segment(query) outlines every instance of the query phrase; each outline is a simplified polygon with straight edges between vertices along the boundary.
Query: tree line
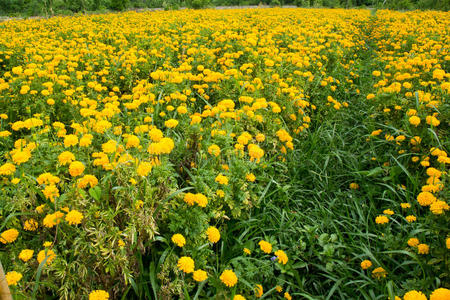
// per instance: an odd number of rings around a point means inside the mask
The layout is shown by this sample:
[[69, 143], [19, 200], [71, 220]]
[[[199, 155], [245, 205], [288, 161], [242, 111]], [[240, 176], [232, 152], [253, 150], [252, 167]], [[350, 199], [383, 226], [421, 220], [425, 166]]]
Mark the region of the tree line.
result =
[[176, 9], [181, 7], [198, 8], [217, 6], [230, 6], [257, 5], [261, 4], [274, 6], [293, 5], [300, 7], [329, 7], [334, 8], [367, 7], [397, 9], [435, 9], [448, 11], [450, 8], [450, 0], [0, 0], [0, 14], [5, 15], [17, 15], [22, 16], [67, 14], [91, 12], [121, 11], [128, 9], [151, 8], [161, 7], [167, 9]]

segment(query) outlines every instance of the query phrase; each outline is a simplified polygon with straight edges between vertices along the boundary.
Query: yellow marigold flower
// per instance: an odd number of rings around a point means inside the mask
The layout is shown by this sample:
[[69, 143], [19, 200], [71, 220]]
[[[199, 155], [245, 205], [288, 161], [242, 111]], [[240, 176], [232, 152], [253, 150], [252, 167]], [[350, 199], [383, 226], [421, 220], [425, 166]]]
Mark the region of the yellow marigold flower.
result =
[[246, 300], [246, 298], [239, 294], [238, 294], [234, 296], [233, 299], [234, 300]]
[[91, 175], [87, 174], [78, 180], [78, 188], [82, 188], [81, 189], [88, 187], [86, 186], [90, 186], [91, 188], [95, 187], [98, 183], [98, 179], [93, 175]]
[[76, 225], [80, 224], [83, 218], [84, 218], [83, 214], [76, 210], [72, 210], [66, 215], [65, 220], [71, 225]]
[[416, 127], [420, 124], [421, 120], [419, 117], [415, 116], [411, 116], [409, 119], [409, 123], [414, 126]]
[[244, 248], [243, 251], [245, 254], [250, 255], [251, 254], [251, 250], [247, 248]]
[[254, 182], [256, 178], [254, 174], [252, 173], [250, 173], [246, 175], [246, 180], [248, 180], [250, 182]]
[[427, 300], [427, 298], [422, 292], [413, 290], [406, 293], [403, 298], [405, 300]]
[[276, 252], [274, 253], [277, 258], [278, 262], [284, 265], [288, 262], [288, 257], [284, 251], [282, 250], [276, 250], [278, 251], [274, 251]]
[[426, 118], [426, 122], [428, 125], [432, 125], [432, 126], [436, 127], [440, 125], [440, 122], [436, 117], [432, 116], [427, 116]]
[[390, 209], [387, 209], [383, 211], [383, 214], [389, 215], [393, 215], [394, 213], [395, 212]]
[[421, 206], [429, 206], [433, 203], [437, 201], [436, 197], [432, 194], [429, 192], [422, 192], [417, 196], [417, 200]]
[[19, 234], [19, 232], [15, 229], [8, 229], [0, 234], [0, 242], [4, 244], [6, 244], [14, 242], [17, 238]]
[[37, 209], [35, 209], [37, 213], [43, 213], [44, 209], [46, 205], [44, 204], [41, 205], [37, 207], [35, 208]]
[[201, 282], [207, 279], [208, 277], [207, 272], [203, 270], [199, 269], [195, 271], [194, 271], [193, 275], [193, 279], [198, 282]]
[[446, 300], [450, 299], [450, 290], [445, 288], [438, 288], [432, 292], [430, 296], [430, 300]]
[[404, 209], [410, 208], [412, 206], [408, 203], [401, 203], [401, 207]]
[[134, 135], [128, 135], [127, 140], [126, 147], [127, 149], [134, 148], [138, 147], [140, 145], [140, 141], [138, 137]]
[[385, 224], [389, 222], [389, 221], [388, 217], [387, 217], [383, 215], [380, 215], [376, 217], [375, 222], [378, 224]]
[[49, 241], [45, 241], [43, 244], [44, 247], [47, 248], [51, 247], [53, 244], [53, 243]]
[[195, 198], [194, 199], [195, 203], [196, 203], [201, 207], [206, 207], [208, 203], [207, 197], [204, 195], [200, 193], [196, 193], [198, 194], [195, 194]]
[[183, 201], [192, 206], [192, 204], [193, 206], [196, 200], [196, 195], [192, 193], [186, 193], [184, 196]]
[[51, 200], [51, 202], [54, 202], [54, 199], [60, 196], [58, 188], [53, 184], [49, 184], [51, 185], [47, 185], [42, 192], [44, 194], [45, 198]]
[[217, 157], [218, 156], [220, 155], [221, 151], [220, 147], [214, 144], [208, 147], [208, 153]]
[[414, 222], [418, 219], [416, 217], [412, 215], [408, 215], [406, 218], [406, 220], [410, 223]]
[[378, 267], [372, 271], [372, 276], [377, 279], [380, 279], [386, 277], [387, 273], [384, 269], [385, 268], [379, 267]]
[[183, 235], [179, 234], [174, 234], [171, 239], [173, 243], [177, 245], [179, 247], [183, 247], [186, 243], [186, 241]]
[[102, 151], [105, 153], [109, 153], [107, 154], [113, 153], [117, 151], [117, 146], [118, 146], [117, 142], [113, 140], [109, 140], [108, 142], [102, 144]]
[[149, 162], [144, 162], [140, 163], [137, 169], [137, 174], [141, 176], [146, 176], [151, 172], [152, 168], [152, 164]]
[[410, 238], [407, 243], [409, 246], [413, 247], [417, 247], [419, 244], [419, 240], [416, 238]]
[[350, 182], [350, 186], [349, 184], [350, 189], [354, 189], [355, 190], [359, 188], [359, 185], [356, 183], [352, 182], [351, 184]]
[[411, 138], [410, 143], [413, 145], [417, 145], [421, 144], [422, 138], [418, 136], [413, 136], [415, 137]]
[[56, 258], [56, 255], [54, 251], [50, 249], [44, 249], [46, 250], [42, 250], [38, 253], [37, 258], [38, 263], [41, 264], [47, 257], [46, 264], [49, 265], [50, 265], [52, 261]]
[[9, 271], [5, 276], [8, 286], [13, 286], [17, 285], [18, 281], [20, 281], [22, 278], [23, 277], [21, 273], [14, 271]]
[[108, 300], [109, 298], [109, 293], [103, 290], [93, 290], [89, 295], [89, 300]]
[[27, 150], [23, 150], [25, 151], [17, 151], [12, 155], [12, 159], [15, 164], [19, 165], [26, 162], [31, 158], [31, 153]]
[[365, 270], [371, 267], [372, 266], [372, 262], [369, 260], [365, 260], [361, 262], [361, 268]]
[[74, 146], [78, 144], [78, 137], [76, 135], [70, 134], [71, 135], [66, 135], [64, 139], [64, 147], [68, 148], [69, 147]]
[[278, 284], [275, 288], [278, 293], [281, 293], [283, 290], [284, 289], [280, 286]]
[[261, 240], [258, 244], [263, 252], [268, 254], [272, 252], [272, 245], [268, 242], [264, 240]]
[[259, 298], [263, 295], [263, 289], [262, 285], [258, 284], [257, 284], [255, 288], [255, 295], [258, 299]]
[[256, 160], [257, 163], [259, 163], [261, 158], [264, 156], [264, 150], [259, 147], [258, 145], [254, 144], [250, 144], [249, 146], [248, 144], [248, 149], [251, 162], [252, 161]]
[[182, 271], [186, 273], [190, 273], [194, 272], [195, 264], [194, 266], [194, 261], [193, 259], [189, 257], [183, 256], [178, 260], [177, 267]]
[[179, 122], [177, 120], [173, 119], [168, 119], [170, 120], [165, 121], [165, 126], [169, 128], [175, 128], [178, 124]]
[[91, 134], [86, 134], [80, 139], [79, 144], [82, 147], [87, 147], [91, 145], [93, 137]]
[[227, 177], [221, 174], [219, 174], [215, 179], [215, 181], [222, 185], [228, 185], [228, 181], [229, 182]]
[[74, 154], [68, 151], [64, 151], [58, 156], [58, 160], [60, 164], [60, 165], [65, 166], [63, 165], [69, 164], [75, 160], [75, 158]]
[[25, 249], [20, 252], [18, 258], [25, 262], [26, 262], [32, 258], [34, 251], [34, 250], [29, 249]]
[[418, 246], [417, 244], [418, 254], [428, 254], [429, 252], [429, 246], [426, 244], [419, 244]]
[[43, 221], [43, 225], [46, 227], [51, 228], [60, 223], [64, 216], [64, 213], [58, 211], [52, 214], [49, 214], [45, 217]]
[[5, 176], [11, 175], [16, 171], [16, 167], [12, 164], [10, 163], [6, 163], [1, 166], [0, 167], [0, 175], [7, 175]]
[[24, 230], [29, 231], [35, 231], [38, 227], [38, 222], [35, 220], [31, 218], [31, 219], [25, 221], [24, 226]]
[[84, 172], [85, 168], [84, 164], [82, 162], [78, 161], [73, 161], [69, 166], [69, 172], [72, 177], [76, 177], [80, 175]]
[[443, 212], [449, 210], [450, 207], [449, 206], [446, 202], [441, 200], [437, 200], [430, 205], [430, 210], [433, 214], [438, 215], [445, 213]]
[[292, 299], [291, 295], [287, 292], [284, 293], [284, 298], [288, 300], [292, 300]]
[[446, 245], [447, 249], [450, 249], [450, 237], [446, 238]]
[[374, 99], [376, 97], [375, 94], [371, 93], [367, 95], [366, 98], [368, 100]]
[[377, 129], [379, 130], [372, 131], [371, 134], [373, 136], [377, 136], [381, 134], [382, 133], [382, 129]]
[[260, 142], [264, 142], [265, 141], [265, 137], [264, 134], [259, 133], [259, 135], [258, 133], [255, 137], [256, 141]]
[[232, 287], [237, 283], [238, 279], [234, 272], [231, 270], [228, 269], [223, 271], [220, 277], [220, 280], [228, 287]]
[[208, 240], [212, 243], [217, 243], [220, 239], [220, 234], [219, 230], [215, 227], [214, 226], [210, 226], [207, 230], [206, 233], [208, 237]]

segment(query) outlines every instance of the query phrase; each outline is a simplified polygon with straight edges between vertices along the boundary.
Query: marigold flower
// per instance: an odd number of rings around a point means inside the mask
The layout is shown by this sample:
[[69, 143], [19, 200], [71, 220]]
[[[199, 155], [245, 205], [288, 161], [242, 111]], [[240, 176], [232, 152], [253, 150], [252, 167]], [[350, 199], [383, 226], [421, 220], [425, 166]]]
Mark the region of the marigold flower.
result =
[[287, 292], [284, 293], [284, 298], [288, 300], [292, 300], [292, 299], [291, 295]]
[[419, 117], [415, 116], [411, 116], [409, 119], [409, 123], [414, 126], [416, 127], [420, 124], [421, 120]]
[[19, 232], [15, 229], [8, 229], [0, 234], [0, 242], [4, 244], [6, 244], [14, 242], [17, 238], [19, 234]]
[[220, 277], [220, 280], [228, 287], [232, 287], [237, 283], [238, 279], [235, 273], [231, 270], [228, 269], [223, 271]]
[[404, 209], [410, 208], [412, 206], [408, 203], [401, 203], [401, 207]]
[[438, 215], [445, 213], [443, 212], [449, 210], [450, 207], [449, 206], [446, 202], [441, 200], [437, 200], [430, 205], [430, 210], [433, 214]]
[[33, 219], [28, 219], [30, 220], [26, 220], [24, 224], [24, 230], [29, 231], [35, 231], [38, 227], [38, 223], [37, 221]]
[[259, 298], [263, 295], [263, 289], [262, 285], [258, 284], [257, 284], [255, 288], [255, 295], [258, 299]]
[[417, 200], [421, 206], [429, 206], [437, 200], [435, 196], [429, 192], [422, 192], [417, 196]]
[[349, 189], [354, 189], [355, 190], [359, 188], [359, 185], [357, 183], [353, 182], [351, 183], [350, 183], [349, 187], [351, 188]]
[[450, 299], [450, 290], [445, 288], [438, 288], [433, 291], [430, 296], [430, 300], [446, 300]]
[[200, 193], [196, 193], [198, 194], [195, 194], [195, 198], [194, 199], [195, 203], [196, 203], [201, 207], [206, 207], [208, 203], [208, 200], [206, 196]]
[[178, 260], [177, 267], [182, 271], [186, 273], [190, 273], [194, 272], [195, 264], [193, 259], [189, 257], [183, 256]]
[[70, 163], [75, 160], [75, 155], [72, 153], [68, 151], [63, 151], [58, 157], [59, 164], [63, 166]]
[[199, 269], [195, 271], [194, 271], [193, 275], [193, 279], [198, 282], [201, 282], [207, 279], [208, 278], [207, 274], [208, 273], [203, 270]]
[[276, 250], [278, 251], [274, 251], [276, 252], [274, 253], [277, 258], [278, 262], [284, 265], [288, 262], [288, 257], [284, 251], [282, 250]]
[[406, 293], [403, 298], [405, 300], [427, 300], [427, 298], [422, 292], [413, 290]]
[[420, 244], [418, 245], [417, 246], [418, 254], [428, 254], [429, 252], [429, 246], [426, 244]]
[[208, 153], [217, 157], [218, 156], [220, 155], [221, 151], [220, 147], [214, 144], [208, 147]]
[[372, 262], [369, 260], [365, 260], [361, 262], [361, 268], [365, 270], [371, 267], [372, 266]]
[[20, 252], [18, 258], [25, 262], [26, 262], [32, 258], [34, 251], [34, 250], [29, 249], [25, 249]]
[[247, 248], [244, 248], [243, 251], [245, 254], [250, 255], [251, 254], [251, 250]]
[[152, 168], [152, 164], [149, 162], [141, 162], [138, 167], [137, 170], [137, 174], [144, 177], [146, 176], [151, 172]]
[[372, 276], [377, 279], [380, 279], [386, 277], [387, 273], [385, 269], [384, 271], [384, 268], [380, 267], [378, 267], [372, 271]]
[[17, 151], [12, 155], [12, 159], [15, 164], [19, 165], [28, 161], [31, 157], [31, 153], [27, 150], [22, 150], [24, 151]]
[[385, 224], [389, 222], [389, 221], [388, 217], [387, 217], [383, 215], [380, 215], [376, 217], [375, 222], [378, 224]]
[[220, 239], [220, 234], [219, 230], [215, 227], [214, 226], [210, 226], [207, 230], [206, 233], [208, 237], [208, 240], [212, 243], [217, 243]]
[[38, 263], [41, 264], [47, 257], [46, 264], [49, 265], [50, 265], [52, 261], [56, 258], [56, 255], [54, 251], [50, 249], [44, 249], [46, 250], [42, 250], [38, 253], [37, 258]]
[[108, 300], [109, 298], [109, 293], [103, 290], [93, 290], [89, 295], [89, 300]]
[[65, 220], [71, 225], [76, 225], [80, 224], [83, 218], [84, 218], [83, 214], [76, 210], [72, 210], [66, 215]]
[[419, 244], [419, 239], [415, 238], [410, 238], [407, 243], [409, 246], [413, 247], [417, 247]]
[[272, 251], [272, 245], [268, 242], [264, 240], [261, 240], [258, 244], [263, 252], [267, 254], [271, 253]]
[[179, 247], [183, 247], [186, 243], [186, 241], [183, 235], [179, 234], [174, 234], [171, 239], [173, 243], [177, 245]]
[[234, 300], [246, 300], [246, 298], [239, 294], [238, 294], [234, 296], [233, 299]]
[[73, 161], [69, 166], [69, 172], [72, 177], [76, 177], [80, 175], [84, 172], [85, 168], [84, 164], [82, 162], [78, 161]]
[[406, 218], [406, 220], [410, 223], [414, 222], [418, 219], [416, 217], [412, 215], [408, 215]]
[[23, 277], [21, 273], [14, 271], [9, 271], [5, 276], [8, 286], [13, 286], [17, 285], [18, 281], [20, 281], [22, 278]]
[[228, 181], [229, 182], [227, 177], [221, 174], [219, 174], [215, 179], [216, 182], [222, 185], [228, 185]]
[[74, 146], [78, 144], [78, 137], [76, 135], [70, 134], [71, 135], [66, 135], [64, 139], [64, 147], [68, 148], [69, 147]]

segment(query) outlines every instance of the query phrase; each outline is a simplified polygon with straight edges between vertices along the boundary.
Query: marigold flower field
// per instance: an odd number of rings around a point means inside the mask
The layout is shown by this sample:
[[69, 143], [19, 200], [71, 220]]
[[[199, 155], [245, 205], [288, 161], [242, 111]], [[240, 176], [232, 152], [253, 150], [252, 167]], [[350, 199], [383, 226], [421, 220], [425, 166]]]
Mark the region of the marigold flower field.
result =
[[6, 274], [6, 281], [15, 299], [374, 299], [450, 299], [449, 255], [450, 251], [448, 169], [449, 164], [450, 16], [449, 12], [409, 12], [327, 9], [270, 9], [255, 9], [140, 12], [0, 22], [0, 259]]

